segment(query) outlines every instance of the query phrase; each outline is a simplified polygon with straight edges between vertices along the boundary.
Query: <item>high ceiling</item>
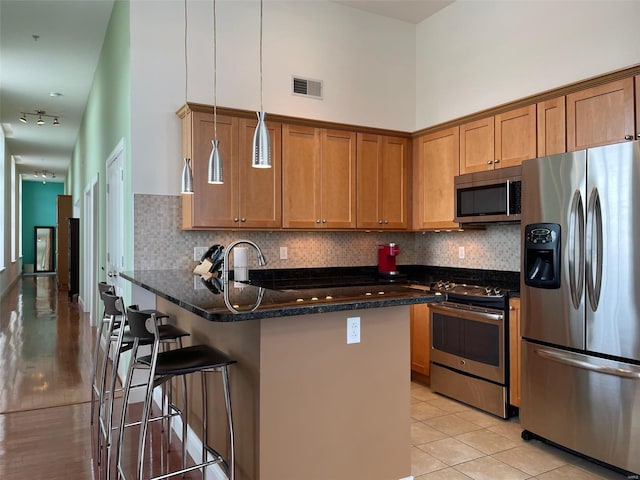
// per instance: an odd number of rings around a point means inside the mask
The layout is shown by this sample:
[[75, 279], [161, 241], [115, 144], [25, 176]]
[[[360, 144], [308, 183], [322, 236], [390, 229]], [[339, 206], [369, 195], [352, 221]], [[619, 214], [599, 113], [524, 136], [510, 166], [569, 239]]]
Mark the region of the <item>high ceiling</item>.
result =
[[[114, 0], [0, 0], [0, 122], [11, 153], [15, 156], [18, 172], [30, 174], [44, 169], [54, 173], [58, 181], [64, 181], [79, 130]], [[416, 24], [448, 5], [453, 1], [426, 0], [414, 1], [395, 0], [358, 0], [337, 2], [354, 8]], [[36, 125], [37, 115], [26, 115], [27, 124], [18, 121], [23, 113], [32, 114], [42, 110], [53, 117], [43, 117], [44, 125]], [[56, 116], [60, 124], [55, 127], [52, 123]]]

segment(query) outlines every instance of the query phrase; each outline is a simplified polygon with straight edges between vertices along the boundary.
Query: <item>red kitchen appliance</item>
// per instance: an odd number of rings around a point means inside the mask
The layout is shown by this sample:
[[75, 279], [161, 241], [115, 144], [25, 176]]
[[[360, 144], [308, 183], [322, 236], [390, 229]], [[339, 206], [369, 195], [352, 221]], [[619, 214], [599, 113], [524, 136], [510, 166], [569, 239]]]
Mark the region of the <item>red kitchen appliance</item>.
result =
[[387, 244], [380, 244], [378, 247], [378, 268], [379, 274], [386, 275], [398, 275], [398, 272], [396, 268], [396, 257], [400, 252], [399, 246], [394, 243], [389, 243]]

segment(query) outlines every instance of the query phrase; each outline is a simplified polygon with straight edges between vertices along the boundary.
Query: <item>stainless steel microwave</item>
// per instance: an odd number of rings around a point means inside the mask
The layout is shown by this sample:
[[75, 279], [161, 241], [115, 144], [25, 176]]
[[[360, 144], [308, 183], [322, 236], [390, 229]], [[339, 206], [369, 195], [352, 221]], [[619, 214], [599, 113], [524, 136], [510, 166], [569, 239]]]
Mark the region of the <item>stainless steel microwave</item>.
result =
[[455, 196], [455, 211], [454, 222], [463, 223], [520, 222], [521, 204], [521, 166], [515, 166], [488, 171], [479, 172], [457, 176], [454, 180]]

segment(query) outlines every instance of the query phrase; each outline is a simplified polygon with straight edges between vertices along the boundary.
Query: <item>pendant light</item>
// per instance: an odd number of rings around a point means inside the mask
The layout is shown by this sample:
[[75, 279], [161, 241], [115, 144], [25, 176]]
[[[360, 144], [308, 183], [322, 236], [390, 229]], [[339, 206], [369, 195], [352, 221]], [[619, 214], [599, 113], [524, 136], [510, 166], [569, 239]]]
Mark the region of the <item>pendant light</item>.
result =
[[219, 141], [217, 135], [217, 50], [216, 27], [216, 0], [213, 0], [213, 20], [214, 42], [213, 48], [214, 98], [213, 112], [214, 116], [214, 138], [212, 141], [212, 150], [209, 158], [208, 171], [208, 184], [223, 184], [223, 174], [222, 161], [219, 149]]
[[254, 133], [252, 149], [252, 167], [257, 168], [271, 168], [271, 153], [269, 133], [265, 123], [265, 118], [266, 114], [263, 108], [263, 22], [263, 0], [260, 0], [260, 111], [257, 112], [258, 122]]
[[[181, 194], [193, 194], [193, 178], [192, 169], [190, 163], [190, 158], [185, 157], [181, 178]], [[188, 71], [187, 64], [187, 0], [184, 0], [184, 53], [185, 75], [185, 105], [187, 102]]]

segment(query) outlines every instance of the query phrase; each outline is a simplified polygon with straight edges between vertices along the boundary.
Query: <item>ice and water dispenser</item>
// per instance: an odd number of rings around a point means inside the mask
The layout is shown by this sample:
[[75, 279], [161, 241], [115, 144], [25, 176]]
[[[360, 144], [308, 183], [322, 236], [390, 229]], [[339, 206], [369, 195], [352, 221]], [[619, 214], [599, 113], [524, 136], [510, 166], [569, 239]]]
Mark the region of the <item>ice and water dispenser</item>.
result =
[[560, 287], [560, 256], [561, 246], [560, 225], [551, 223], [526, 224], [525, 231], [524, 266], [525, 266], [525, 284], [532, 287], [552, 289]]

